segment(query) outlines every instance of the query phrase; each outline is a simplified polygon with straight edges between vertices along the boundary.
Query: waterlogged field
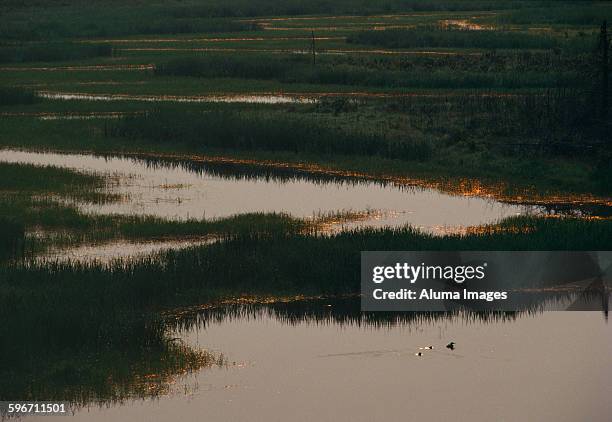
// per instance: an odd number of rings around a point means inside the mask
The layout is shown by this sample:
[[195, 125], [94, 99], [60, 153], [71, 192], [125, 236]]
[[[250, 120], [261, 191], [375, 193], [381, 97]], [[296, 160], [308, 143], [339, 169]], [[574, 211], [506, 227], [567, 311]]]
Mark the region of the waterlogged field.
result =
[[[609, 286], [601, 285], [594, 300], [604, 312], [542, 313], [539, 301], [511, 313], [360, 313], [360, 250], [609, 250], [612, 246], [612, 152], [609, 75], [600, 30], [603, 19], [612, 19], [612, 6], [605, 2], [451, 0], [389, 1], [382, 5], [343, 0], [318, 2], [254, 0], [125, 3], [113, 0], [50, 2], [9, 0], [0, 5], [0, 315], [0, 400], [68, 400], [73, 420], [185, 420], [202, 417], [214, 420], [493, 420], [606, 421], [610, 412], [610, 327], [608, 321]], [[580, 292], [560, 291], [558, 300], [573, 301]]]

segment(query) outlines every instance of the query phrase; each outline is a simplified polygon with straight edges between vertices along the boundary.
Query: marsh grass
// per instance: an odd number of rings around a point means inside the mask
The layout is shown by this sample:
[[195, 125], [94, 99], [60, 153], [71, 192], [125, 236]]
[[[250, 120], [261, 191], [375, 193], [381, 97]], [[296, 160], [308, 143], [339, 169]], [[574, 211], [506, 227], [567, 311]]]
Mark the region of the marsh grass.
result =
[[563, 4], [562, 2], [552, 7], [538, 7], [512, 10], [501, 13], [493, 18], [497, 23], [502, 25], [509, 24], [537, 24], [560, 25], [582, 25], [587, 26], [600, 25], [604, 19], [610, 20], [612, 17], [612, 5], [606, 2], [583, 2], [575, 4]]
[[[129, 322], [114, 320], [115, 326], [111, 329], [106, 325], [95, 325], [102, 321], [94, 321], [92, 326], [77, 328], [97, 329], [97, 341], [92, 343], [88, 338], [82, 343], [65, 340], [70, 334], [78, 336], [80, 332], [68, 331], [64, 335], [60, 327], [51, 322], [45, 326], [56, 331], [40, 339], [25, 335], [21, 336], [18, 344], [2, 340], [2, 352], [3, 364], [0, 370], [0, 398], [4, 400], [54, 400], [69, 401], [72, 410], [92, 404], [122, 403], [126, 400], [157, 397], [170, 393], [177, 378], [206, 368], [227, 366], [227, 362], [222, 354], [189, 347], [179, 340], [171, 337], [160, 319], [152, 319], [147, 316], [122, 314]], [[43, 322], [29, 319], [18, 328], [25, 329], [31, 324], [39, 324]], [[76, 325], [66, 326], [66, 330], [74, 330]]]
[[[592, 155], [596, 150], [585, 148], [585, 144], [602, 139], [599, 130], [600, 123], [592, 119], [596, 114], [596, 105], [588, 90], [579, 88], [547, 89], [537, 94], [527, 95], [496, 95], [493, 91], [488, 95], [469, 94], [427, 99], [403, 98], [386, 103], [386, 108], [408, 114], [412, 123], [428, 133], [442, 130], [439, 121], [452, 122], [447, 133], [452, 137], [447, 141], [453, 143], [452, 134], [463, 121], [465, 131], [462, 136], [468, 135], [473, 138], [492, 139], [487, 142], [489, 149], [511, 151], [515, 147], [532, 148], [530, 153], [534, 153], [534, 147], [539, 147], [549, 156], [567, 153]], [[561, 141], [565, 150], [556, 148]]]
[[[99, 401], [114, 402], [133, 397], [148, 397], [166, 393], [170, 382], [179, 374], [226, 363], [222, 356], [190, 349], [168, 338], [170, 330], [186, 328], [233, 312], [220, 310], [221, 314], [179, 313], [187, 317], [175, 318], [173, 310], [214, 303], [228, 298], [287, 297], [351, 297], [359, 291], [360, 250], [398, 249], [402, 250], [605, 250], [611, 247], [612, 227], [609, 221], [520, 217], [464, 235], [430, 236], [409, 228], [394, 230], [358, 230], [329, 237], [298, 234], [265, 235], [254, 233], [243, 234], [212, 245], [170, 252], [135, 262], [117, 262], [111, 267], [70, 263], [27, 266], [14, 265], [0, 267], [0, 316], [4, 322], [0, 327], [0, 355], [2, 359], [0, 395], [3, 399], [68, 399], [80, 406]], [[297, 303], [297, 309], [282, 303], [267, 309], [287, 324], [310, 320], [379, 325], [433, 320], [450, 316], [421, 314], [406, 318], [386, 314], [365, 316], [357, 314], [354, 299], [333, 303], [336, 308], [331, 315], [325, 301]], [[465, 320], [509, 318], [513, 315], [470, 315]], [[238, 315], [248, 314], [249, 309], [236, 309]]]
[[[365, 105], [347, 98], [322, 99], [310, 112], [257, 112], [215, 108], [202, 113], [160, 109], [144, 116], [130, 117], [110, 123], [107, 135], [124, 143], [136, 141], [149, 143], [161, 147], [184, 148], [195, 151], [215, 151], [219, 154], [232, 155], [244, 151], [285, 153], [323, 157], [331, 156], [337, 159], [367, 157], [371, 160], [384, 160], [444, 167], [446, 173], [456, 168], [454, 174], [470, 177], [501, 177], [512, 174], [511, 180], [517, 181], [523, 178], [549, 178], [547, 160], [584, 160], [587, 181], [595, 192], [607, 193], [601, 182], [594, 186], [588, 172], [595, 172], [594, 166], [609, 147], [606, 125], [596, 119], [596, 104], [589, 93], [579, 89], [551, 89], [539, 94], [507, 95], [479, 92], [418, 98], [406, 97]], [[559, 177], [582, 177], [575, 173], [557, 173], [554, 182], [559, 188]], [[420, 168], [411, 165], [412, 175]]]
[[1, 247], [5, 252], [7, 258], [16, 257], [28, 259], [45, 252], [50, 248], [69, 247], [85, 244], [110, 242], [123, 239], [144, 241], [197, 239], [210, 238], [222, 239], [244, 233], [277, 234], [299, 233], [317, 225], [319, 221], [307, 222], [293, 219], [283, 214], [264, 214], [260, 213], [244, 214], [219, 219], [199, 220], [194, 219], [175, 221], [148, 216], [132, 216], [84, 214], [73, 206], [59, 203], [55, 200], [37, 200], [0, 196], [0, 216], [4, 215], [7, 220], [19, 219], [19, 224], [14, 227], [21, 228], [22, 232], [11, 229], [11, 237], [6, 236], [6, 245]]
[[403, 57], [391, 59], [347, 56], [343, 57], [323, 56], [314, 67], [309, 56], [301, 55], [274, 57], [252, 54], [246, 56], [236, 55], [209, 54], [204, 56], [176, 58], [156, 65], [155, 75], [168, 77], [231, 78], [273, 80], [288, 84], [303, 83], [322, 85], [338, 85], [393, 88], [401, 87], [446, 89], [459, 88], [463, 89], [492, 88], [506, 89], [569, 86], [578, 86], [582, 80], [578, 78], [579, 68], [576, 57], [551, 58], [544, 54], [494, 54], [490, 53], [477, 59], [473, 57]]
[[100, 188], [105, 187], [105, 180], [103, 176], [79, 172], [52, 166], [40, 166], [24, 164], [0, 163], [0, 190], [5, 191], [40, 193], [60, 193], [75, 192]]
[[296, 153], [312, 153], [390, 157], [407, 160], [428, 160], [432, 153], [432, 146], [428, 140], [411, 138], [391, 139], [382, 131], [373, 132], [365, 129], [341, 130], [317, 123], [316, 119], [290, 114], [257, 115], [224, 111], [201, 113], [202, 114], [178, 112], [169, 109], [160, 109], [143, 116], [127, 117], [118, 121], [108, 132], [112, 136], [117, 137], [141, 139], [161, 143], [182, 143], [197, 147], [249, 150], [288, 151]]
[[123, 2], [117, 2], [112, 6], [99, 1], [83, 3], [78, 0], [72, 0], [69, 4], [60, 5], [56, 2], [35, 5], [39, 13], [34, 13], [22, 4], [15, 7], [0, 6], [0, 11], [5, 19], [0, 29], [0, 38], [4, 40], [35, 41], [63, 40], [69, 38], [121, 36], [140, 34], [166, 34], [236, 32], [254, 29], [253, 24], [226, 19], [193, 16], [172, 17], [164, 3], [150, 4], [145, 7]]
[[81, 44], [66, 42], [55, 42], [51, 43], [44, 43], [26, 44], [19, 46], [10, 46], [0, 47], [0, 63], [48, 62], [59, 61], [79, 60], [100, 57], [110, 57], [113, 51], [111, 46], [105, 44], [93, 45]]
[[494, 2], [490, 0], [431, 0], [427, 1], [417, 0], [410, 0], [406, 1], [394, 0], [381, 4], [366, 2], [356, 2], [352, 0], [343, 0], [310, 2], [303, 0], [291, 0], [280, 3], [268, 0], [258, 0], [254, 1], [242, 0], [234, 1], [231, 7], [219, 0], [209, 2], [205, 5], [196, 3], [174, 8], [168, 8], [169, 13], [176, 17], [198, 16], [207, 17], [221, 17], [271, 16], [286, 15], [292, 16], [301, 15], [339, 14], [353, 14], [366, 15], [376, 13], [409, 12], [430, 12], [463, 11], [503, 9], [523, 6], [522, 2], [513, 0]]
[[33, 231], [40, 228], [60, 228], [71, 227], [76, 230], [85, 228], [87, 219], [73, 208], [62, 204], [50, 197], [70, 199], [80, 201], [107, 201], [117, 199], [112, 195], [98, 191], [104, 187], [105, 183], [102, 177], [90, 174], [78, 173], [65, 169], [47, 166], [40, 166], [4, 163], [0, 163], [0, 219], [7, 223], [1, 225], [0, 231], [7, 230], [6, 236], [7, 244], [12, 246], [4, 248], [14, 251], [11, 255], [15, 255], [17, 244], [22, 256], [26, 250], [33, 248], [25, 239], [24, 233]]
[[25, 227], [23, 223], [16, 218], [9, 218], [0, 216], [0, 262], [4, 259], [14, 258], [18, 256], [22, 251], [25, 239]]
[[88, 217], [81, 213], [73, 206], [64, 203], [64, 201], [98, 203], [111, 202], [117, 200], [117, 196], [105, 191], [106, 183], [104, 177], [92, 174], [79, 173], [66, 169], [48, 166], [40, 166], [6, 163], [0, 163], [0, 217], [19, 220], [25, 227], [27, 232], [39, 229], [59, 229], [86, 230], [92, 226]]
[[3, 17], [3, 24], [0, 28], [0, 39], [48, 39], [72, 37], [98, 37], [150, 33], [227, 32], [252, 29], [252, 24], [235, 22], [235, 18], [259, 16], [286, 16], [331, 14], [366, 15], [376, 13], [402, 12], [496, 10], [534, 6], [541, 2], [514, 0], [495, 1], [491, 0], [409, 0], [391, 0], [381, 4], [369, 2], [349, 0], [320, 1], [292, 0], [281, 2], [266, 0], [233, 0], [229, 5], [227, 1], [218, 0], [203, 2], [196, 0], [173, 2], [158, 0], [147, 2], [145, 7], [138, 3], [114, 0], [100, 1], [69, 0], [65, 2], [32, 0], [23, 1], [7, 0], [0, 5], [0, 13]]
[[177, 379], [203, 369], [214, 367], [226, 367], [224, 355], [212, 353], [206, 350], [193, 349], [173, 339], [166, 337], [153, 344], [149, 338], [146, 345], [126, 348], [92, 349], [84, 348], [67, 353], [40, 353], [25, 367], [18, 366], [3, 372], [3, 378], [0, 382], [0, 397], [9, 400], [45, 400], [70, 401], [71, 410], [94, 404], [122, 403], [131, 399], [156, 398], [171, 392]]
[[206, 77], [232, 77], [258, 79], [285, 79], [295, 66], [302, 66], [310, 63], [310, 59], [297, 55], [272, 59], [268, 56], [258, 55], [239, 56], [235, 55], [212, 54], [203, 56], [178, 58], [156, 65], [155, 74], [162, 76], [183, 76]]
[[0, 87], [0, 106], [22, 105], [26, 105], [33, 104], [39, 101], [39, 98], [35, 95], [33, 91], [24, 88], [18, 87]]
[[534, 34], [523, 32], [498, 30], [484, 31], [475, 31], [444, 29], [437, 27], [420, 27], [413, 29], [404, 29], [400, 30], [394, 29], [382, 31], [361, 31], [348, 38], [346, 42], [358, 44], [383, 46], [389, 48], [459, 48], [482, 49], [510, 49], [523, 50], [538, 49], [545, 50], [558, 49], [572, 51], [588, 51], [594, 48], [594, 37], [580, 37], [566, 38], [543, 34]]

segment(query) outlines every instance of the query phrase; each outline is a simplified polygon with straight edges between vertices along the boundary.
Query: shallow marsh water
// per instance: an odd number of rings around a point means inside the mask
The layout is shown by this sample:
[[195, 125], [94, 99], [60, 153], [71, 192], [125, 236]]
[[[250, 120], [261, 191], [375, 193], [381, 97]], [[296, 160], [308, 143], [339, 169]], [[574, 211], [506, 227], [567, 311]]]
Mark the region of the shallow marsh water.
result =
[[541, 212], [539, 207], [511, 205], [488, 199], [442, 193], [436, 190], [385, 185], [371, 181], [360, 181], [348, 179], [315, 179], [304, 176], [276, 174], [272, 171], [264, 174], [233, 171], [230, 165], [220, 169], [213, 164], [138, 160], [134, 158], [107, 157], [89, 155], [6, 150], [0, 150], [0, 162], [56, 166], [88, 173], [104, 174], [112, 178], [114, 183], [108, 187], [109, 191], [120, 195], [126, 200], [100, 204], [82, 203], [77, 205], [85, 212], [103, 214], [148, 215], [181, 220], [192, 218], [221, 218], [243, 213], [262, 212], [284, 212], [296, 217], [307, 218], [345, 211], [364, 213], [372, 218], [362, 218], [354, 222], [341, 222], [345, 227], [368, 226], [376, 227], [391, 226], [397, 227], [409, 224], [427, 231], [439, 233], [494, 222], [509, 216]]
[[56, 263], [86, 263], [93, 262], [110, 265], [119, 263], [121, 259], [135, 259], [142, 258], [164, 252], [164, 251], [180, 249], [189, 247], [207, 245], [217, 240], [212, 237], [202, 237], [196, 238], [166, 240], [138, 241], [118, 240], [93, 244], [87, 244], [69, 248], [52, 248], [34, 259], [36, 263], [43, 263], [47, 262]]
[[[584, 420], [595, 422], [607, 421], [612, 408], [609, 398], [612, 393], [612, 329], [600, 312], [553, 312], [487, 320], [463, 317], [441, 318], [415, 318], [411, 321], [389, 323], [339, 317], [331, 306], [317, 315], [281, 310], [219, 316], [179, 334], [191, 345], [223, 353], [231, 364], [226, 367], [207, 369], [177, 380], [170, 395], [155, 400], [133, 400], [120, 404], [96, 406], [79, 410], [66, 420], [164, 421], [169, 420], [333, 421], [412, 420], [445, 421], [533, 420], [558, 422]], [[454, 351], [445, 347], [449, 341], [457, 342]]]

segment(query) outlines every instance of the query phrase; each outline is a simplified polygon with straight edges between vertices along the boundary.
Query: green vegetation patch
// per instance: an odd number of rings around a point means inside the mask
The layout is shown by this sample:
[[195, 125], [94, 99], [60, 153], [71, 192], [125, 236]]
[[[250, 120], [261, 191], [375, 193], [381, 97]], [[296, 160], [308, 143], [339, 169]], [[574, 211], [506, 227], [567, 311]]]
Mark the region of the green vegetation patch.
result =
[[367, 156], [376, 155], [411, 160], [426, 159], [430, 157], [432, 151], [431, 144], [421, 139], [390, 139], [382, 132], [375, 133], [364, 130], [341, 131], [319, 124], [313, 118], [302, 118], [285, 114], [266, 115], [260, 116], [223, 111], [195, 114], [165, 110], [158, 110], [143, 116], [126, 117], [108, 131], [113, 136], [144, 139], [155, 142], [166, 143], [186, 143], [196, 147], [205, 147], [250, 150], [274, 150], [309, 153], [362, 155]]
[[524, 52], [520, 54], [494, 54], [428, 57], [424, 56], [388, 57], [374, 57], [351, 55], [345, 57], [320, 56], [315, 66], [308, 55], [300, 55], [275, 57], [259, 54], [240, 55], [212, 54], [194, 57], [182, 57], [156, 64], [155, 75], [170, 77], [231, 78], [275, 80], [284, 83], [304, 83], [318, 85], [336, 85], [389, 88], [408, 87], [426, 89], [462, 89], [495, 88], [500, 89], [556, 87], [561, 86], [578, 86], [585, 81], [578, 76], [588, 58], [582, 57], [548, 57], [543, 53]]
[[25, 228], [23, 223], [15, 219], [0, 216], [0, 262], [4, 259], [12, 258], [19, 255], [20, 250], [23, 246], [25, 239]]
[[50, 166], [40, 166], [24, 164], [0, 163], [0, 191], [7, 192], [12, 192], [45, 194], [69, 194], [74, 197], [78, 197], [81, 192], [101, 188], [105, 186], [105, 180], [103, 176], [77, 172], [67, 169]]
[[382, 31], [361, 31], [349, 37], [347, 41], [351, 43], [381, 46], [389, 48], [462, 48], [485, 49], [542, 49], [547, 50], [556, 48], [574, 51], [582, 51], [594, 49], [594, 44], [590, 38], [575, 37], [568, 39], [547, 34], [512, 31], [490, 30], [453, 30], [434, 27], [421, 27], [413, 29], [394, 29]]
[[56, 42], [54, 43], [38, 43], [19, 46], [0, 47], [0, 63], [46, 62], [77, 60], [99, 57], [109, 57], [113, 54], [111, 45], [101, 44], [92, 45], [63, 42]]
[[609, 22], [612, 18], [612, 4], [605, 1], [588, 2], [588, 1], [569, 3], [557, 2], [547, 7], [542, 7], [519, 9], [508, 11], [501, 13], [495, 17], [495, 21], [500, 24], [538, 24], [561, 25], [599, 25], [606, 18]]
[[24, 88], [16, 87], [0, 87], [0, 106], [22, 105], [26, 105], [33, 104], [39, 101], [39, 98], [35, 95], [33, 91]]

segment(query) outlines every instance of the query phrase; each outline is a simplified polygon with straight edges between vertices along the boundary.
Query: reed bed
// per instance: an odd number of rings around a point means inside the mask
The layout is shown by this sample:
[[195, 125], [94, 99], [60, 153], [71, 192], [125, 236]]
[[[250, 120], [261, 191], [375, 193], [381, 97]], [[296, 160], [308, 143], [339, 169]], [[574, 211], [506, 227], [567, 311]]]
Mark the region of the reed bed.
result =
[[51, 4], [39, 5], [44, 11], [32, 16], [27, 9], [21, 7], [7, 8], [3, 4], [0, 9], [6, 19], [0, 30], [0, 39], [7, 41], [59, 41], [71, 38], [93, 38], [135, 35], [205, 33], [240, 32], [256, 29], [256, 25], [246, 22], [238, 22], [233, 20], [202, 17], [170, 17], [167, 10], [160, 2], [156, 6], [149, 4], [145, 8], [123, 3], [111, 6], [102, 2], [91, 2], [87, 4], [73, 4], [79, 1], [72, 0], [72, 4], [61, 7]]
[[69, 43], [71, 42], [53, 42], [49, 43], [26, 44], [19, 46], [10, 46], [0, 47], [0, 63], [48, 62], [61, 61], [78, 60], [105, 57], [110, 57], [113, 51], [111, 46], [106, 44], [92, 45]]
[[356, 2], [352, 0], [338, 0], [332, 1], [310, 2], [303, 0], [291, 0], [280, 3], [268, 0], [258, 0], [252, 1], [244, 0], [234, 1], [233, 7], [229, 7], [223, 2], [218, 0], [209, 2], [205, 5], [192, 2], [176, 8], [168, 8], [168, 12], [175, 17], [197, 16], [208, 17], [236, 17], [316, 15], [325, 14], [354, 14], [363, 15], [379, 13], [434, 12], [455, 12], [481, 10], [501, 10], [514, 7], [526, 7], [529, 3], [512, 0], [506, 1], [478, 0], [431, 0], [427, 1], [417, 0], [392, 0], [382, 4], [367, 2]]
[[413, 29], [396, 29], [381, 31], [360, 31], [351, 36], [346, 41], [350, 43], [381, 46], [389, 48], [452, 48], [485, 49], [534, 49], [547, 50], [556, 49], [572, 51], [582, 51], [593, 49], [594, 45], [591, 37], [578, 37], [566, 38], [547, 34], [497, 30], [474, 31], [446, 29], [435, 27], [421, 27]]
[[310, 57], [303, 55], [276, 57], [250, 54], [246, 56], [214, 54], [204, 56], [176, 58], [156, 65], [155, 75], [169, 77], [230, 78], [273, 80], [285, 83], [305, 83], [323, 85], [337, 85], [394, 88], [449, 89], [457, 88], [464, 89], [489, 88], [505, 89], [526, 88], [541, 88], [563, 86], [580, 86], [583, 80], [579, 75], [584, 58], [574, 57], [552, 59], [545, 54], [513, 54], [499, 55], [490, 53], [478, 59], [471, 57], [465, 58], [449, 57], [429, 58], [418, 57], [387, 59], [389, 58], [374, 59], [366, 57], [322, 57], [314, 67]]
[[373, 132], [362, 129], [350, 131], [342, 131], [317, 123], [315, 119], [285, 114], [280, 114], [265, 116], [219, 110], [203, 113], [192, 113], [178, 112], [171, 109], [159, 109], [146, 115], [124, 118], [108, 129], [108, 136], [139, 139], [161, 143], [184, 143], [196, 147], [205, 147], [246, 150], [287, 151], [298, 153], [310, 153], [393, 157], [406, 160], [426, 160], [431, 157], [432, 145], [424, 139], [390, 139], [382, 132]]
[[24, 88], [18, 87], [0, 87], [0, 106], [25, 105], [33, 104], [39, 101], [39, 98], [35, 95], [33, 91]]
[[603, 19], [607, 19], [609, 22], [612, 17], [612, 5], [606, 2], [583, 2], [571, 4], [565, 4], [561, 2], [553, 7], [540, 7], [520, 9], [505, 11], [494, 18], [495, 22], [501, 25], [512, 24], [537, 24], [560, 25], [580, 25], [587, 26], [600, 25]]

